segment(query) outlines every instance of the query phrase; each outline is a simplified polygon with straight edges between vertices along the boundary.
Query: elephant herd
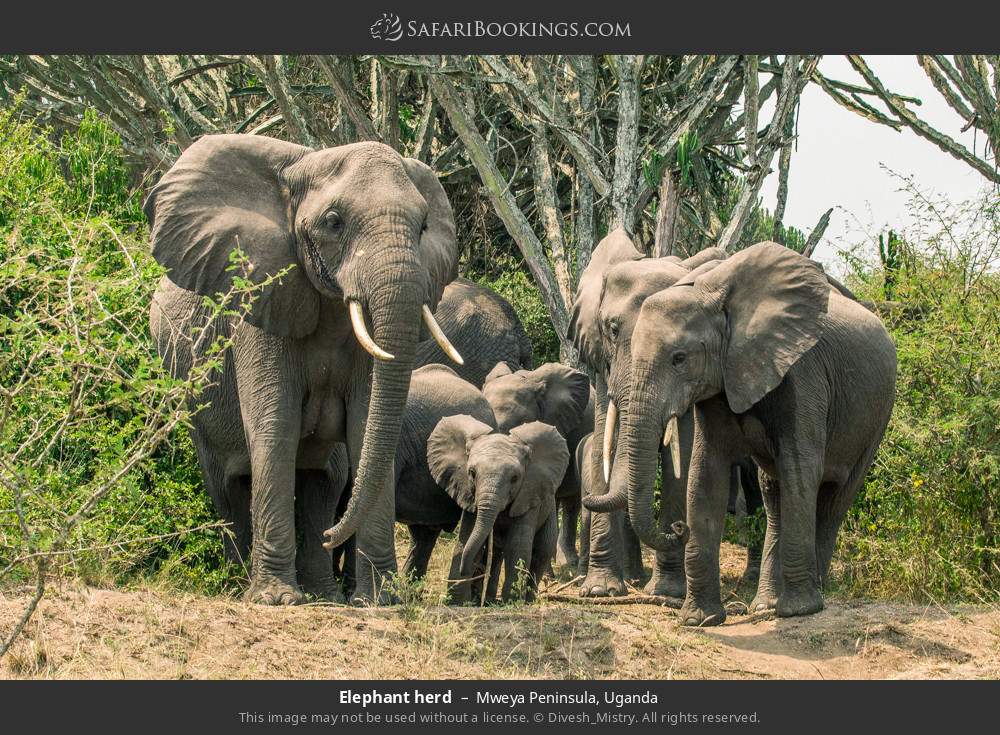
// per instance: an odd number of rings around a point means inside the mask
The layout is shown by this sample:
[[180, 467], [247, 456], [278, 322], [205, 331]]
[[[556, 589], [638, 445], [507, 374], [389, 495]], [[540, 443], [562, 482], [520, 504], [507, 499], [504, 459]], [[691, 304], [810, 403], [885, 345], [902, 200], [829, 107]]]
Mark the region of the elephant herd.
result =
[[891, 413], [895, 376], [895, 349], [880, 321], [816, 263], [775, 243], [760, 243], [731, 256], [714, 247], [689, 257], [646, 258], [623, 230], [613, 231], [596, 247], [576, 289], [569, 332], [586, 372], [555, 363], [534, 367], [531, 344], [511, 305], [484, 286], [457, 277], [458, 246], [452, 210], [434, 171], [380, 143], [363, 142], [319, 151], [261, 136], [211, 135], [190, 146], [153, 189], [145, 204], [154, 257], [166, 270], [151, 304], [151, 332], [169, 372], [184, 380], [205, 369], [210, 380], [192, 400], [191, 431], [208, 494], [228, 529], [225, 554], [251, 569], [250, 601], [292, 605], [312, 596], [375, 603], [393, 602], [396, 522], [406, 526], [413, 541], [402, 571], [410, 577], [423, 577], [440, 533], [458, 530], [447, 582], [451, 602], [479, 604], [531, 596], [557, 556], [582, 578], [582, 596], [624, 595], [626, 581], [642, 577], [641, 542], [655, 549], [655, 566], [645, 592], [677, 601], [685, 625], [712, 625], [726, 619], [719, 588], [719, 550], [726, 511], [741, 488], [749, 511], [763, 503], [768, 522], [763, 547], [748, 550], [747, 576], [760, 576], [752, 609], [795, 615], [818, 612], [838, 529], [864, 479]]

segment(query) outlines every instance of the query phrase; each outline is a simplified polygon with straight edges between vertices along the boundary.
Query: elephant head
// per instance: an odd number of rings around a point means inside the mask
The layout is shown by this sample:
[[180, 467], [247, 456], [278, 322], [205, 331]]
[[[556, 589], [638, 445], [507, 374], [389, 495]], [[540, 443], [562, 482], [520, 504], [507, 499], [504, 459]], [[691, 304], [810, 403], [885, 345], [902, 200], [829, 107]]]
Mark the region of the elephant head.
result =
[[628, 508], [633, 527], [643, 541], [659, 550], [676, 541], [658, 532], [653, 521], [653, 489], [660, 436], [665, 446], [677, 447], [677, 419], [695, 404], [724, 392], [729, 408], [737, 415], [749, 410], [782, 382], [788, 370], [820, 339], [832, 287], [818, 264], [774, 242], [761, 242], [705, 271], [697, 269], [678, 283], [645, 299], [632, 333], [631, 398], [621, 440], [627, 464]]
[[[642, 304], [650, 295], [670, 286], [696, 269], [709, 269], [727, 256], [720, 248], [708, 248], [685, 260], [676, 257], [652, 258], [633, 257], [623, 243], [624, 233], [603, 240], [581, 279], [574, 304], [573, 332], [579, 349], [597, 376], [598, 392], [604, 394], [595, 416], [594, 439], [594, 462], [601, 466], [604, 483], [611, 481], [613, 446], [619, 418], [626, 409], [630, 393], [631, 365], [631, 335]], [[588, 509], [604, 512], [625, 508], [628, 493], [620, 473], [608, 493], [591, 495], [583, 499]]]
[[[226, 299], [234, 292], [234, 277], [241, 276], [259, 287], [249, 305], [244, 304], [246, 320], [264, 331], [292, 339], [307, 337], [321, 328], [320, 315], [334, 313], [350, 321], [359, 344], [376, 357], [365, 437], [353, 497], [330, 542], [337, 545], [353, 534], [382, 485], [393, 458], [408, 388], [414, 350], [423, 318], [431, 332], [438, 335], [432, 314], [445, 285], [456, 276], [457, 248], [453, 215], [446, 196], [434, 173], [424, 163], [404, 158], [384, 144], [365, 142], [317, 151], [279, 140], [249, 135], [210, 135], [191, 145], [151, 191], [144, 208], [151, 226], [151, 251], [176, 285], [202, 295]], [[246, 256], [242, 264], [232, 258], [237, 248]]]
[[569, 454], [565, 440], [552, 425], [536, 421], [516, 427], [507, 434], [493, 432], [491, 427], [467, 415], [445, 417], [437, 425], [428, 440], [427, 459], [432, 476], [464, 511], [476, 513], [476, 520], [472, 531], [463, 548], [461, 570], [463, 577], [468, 576], [500, 513], [504, 511], [514, 520], [540, 506], [546, 496], [553, 496], [568, 466]]
[[547, 363], [532, 370], [513, 370], [505, 363], [498, 363], [487, 376], [482, 392], [493, 410], [499, 431], [505, 432], [532, 421], [541, 421], [554, 426], [564, 438], [577, 428], [585, 414], [590, 397], [589, 380], [585, 373], [557, 363]]

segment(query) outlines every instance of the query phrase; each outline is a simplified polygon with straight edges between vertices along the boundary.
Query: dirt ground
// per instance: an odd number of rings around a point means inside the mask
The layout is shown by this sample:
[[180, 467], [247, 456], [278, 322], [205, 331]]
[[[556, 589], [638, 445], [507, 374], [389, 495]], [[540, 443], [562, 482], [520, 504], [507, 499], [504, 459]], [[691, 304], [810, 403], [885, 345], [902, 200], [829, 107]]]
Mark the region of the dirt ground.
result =
[[[827, 609], [814, 616], [780, 620], [732, 614], [722, 627], [695, 630], [679, 627], [673, 609], [648, 604], [602, 605], [561, 601], [480, 609], [447, 607], [436, 603], [443, 589], [442, 569], [450, 551], [446, 542], [439, 544], [426, 588], [407, 590], [408, 604], [382, 609], [356, 609], [318, 604], [292, 608], [267, 608], [224, 597], [211, 598], [156, 589], [107, 590], [65, 581], [48, 592], [26, 633], [0, 662], [0, 678], [540, 678], [856, 678], [1000, 678], [1000, 610], [987, 606], [922, 606], [827, 598]], [[723, 552], [724, 594], [735, 612], [753, 593], [736, 587], [745, 551], [726, 543]], [[28, 600], [26, 590], [0, 594], [0, 630], [9, 630]]]

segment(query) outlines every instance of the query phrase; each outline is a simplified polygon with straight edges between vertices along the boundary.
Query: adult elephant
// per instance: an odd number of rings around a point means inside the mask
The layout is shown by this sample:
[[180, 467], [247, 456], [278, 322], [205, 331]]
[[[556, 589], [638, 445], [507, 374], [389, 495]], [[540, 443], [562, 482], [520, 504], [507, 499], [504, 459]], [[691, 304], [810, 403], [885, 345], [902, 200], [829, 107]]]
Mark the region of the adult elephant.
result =
[[[637, 249], [624, 229], [619, 228], [608, 234], [594, 250], [589, 265], [581, 275], [574, 301], [569, 334], [594, 377], [595, 399], [591, 461], [594, 467], [603, 468], [606, 464], [609, 472], [594, 472], [590, 485], [591, 493], [584, 500], [586, 505], [599, 511], [590, 516], [589, 561], [581, 590], [583, 596], [613, 596], [625, 594], [625, 578], [636, 576], [634, 559], [639, 557], [638, 542], [623, 511], [622, 492], [608, 494], [610, 482], [620, 484], [624, 481], [624, 473], [610, 474], [611, 463], [604, 460], [604, 449], [613, 447], [613, 437], [605, 438], [609, 415], [614, 424], [620, 402], [611, 407], [613, 392], [609, 382], [615, 355], [610, 323], [614, 320], [615, 340], [620, 331], [625, 342], [641, 300], [654, 291], [657, 284], [670, 285], [692, 268], [725, 256], [717, 249], [707, 249], [684, 261], [674, 256], [650, 260]], [[669, 596], [683, 596], [683, 560], [658, 553], [656, 567], [646, 590]], [[669, 492], [677, 480], [665, 477], [666, 496], [679, 512], [684, 492]], [[612, 281], [613, 296], [607, 292], [607, 277], [613, 270], [621, 277]], [[614, 302], [613, 310], [623, 312], [613, 317], [606, 310]], [[605, 312], [602, 316], [602, 302], [605, 298]], [[649, 276], [637, 277], [648, 270]]]
[[[392, 465], [423, 315], [430, 333], [441, 335], [431, 315], [445, 285], [456, 276], [457, 251], [453, 217], [446, 195], [430, 168], [381, 144], [366, 142], [317, 151], [266, 137], [242, 135], [206, 136], [187, 149], [151, 192], [145, 204], [154, 258], [168, 270], [152, 300], [151, 328], [160, 353], [176, 376], [184, 376], [219, 334], [230, 341], [219, 376], [199, 402], [207, 405], [193, 416], [193, 433], [207, 489], [221, 517], [239, 527], [252, 521], [251, 600], [272, 605], [302, 602], [303, 590], [336, 599], [330, 552], [321, 544], [323, 527], [333, 522], [335, 499], [329, 469], [338, 443], [346, 443], [356, 489], [340, 521], [326, 532], [328, 548], [359, 532], [358, 598], [386, 600], [382, 577], [396, 568], [396, 559], [380, 553], [393, 533]], [[204, 299], [233, 293], [237, 247], [245, 254], [244, 277], [260, 286], [253, 301], [233, 304], [214, 319]], [[296, 514], [304, 525], [296, 575]]]
[[[458, 278], [446, 287], [435, 312], [435, 318], [450, 342], [456, 347], [464, 361], [462, 365], [454, 365], [455, 372], [463, 379], [481, 389], [490, 371], [499, 363], [505, 363], [514, 370], [533, 369], [533, 352], [530, 340], [512, 305], [492, 289], [465, 278]], [[415, 363], [417, 367], [436, 363], [452, 363], [436, 340], [428, 339], [418, 344]]]
[[[580, 371], [558, 363], [546, 363], [533, 370], [514, 370], [506, 363], [498, 363], [490, 372], [483, 387], [484, 395], [492, 407], [499, 431], [508, 432], [521, 425], [534, 421], [540, 421], [553, 426], [565, 440], [570, 454], [574, 453], [579, 443], [592, 429], [594, 410], [594, 398], [587, 375]], [[557, 507], [562, 511], [562, 521], [559, 526], [558, 549], [563, 559], [572, 569], [576, 569], [580, 561], [576, 547], [576, 537], [581, 504], [581, 486], [579, 477], [573, 470], [563, 476], [556, 494]]]
[[[648, 297], [688, 276], [691, 266], [707, 270], [725, 259], [725, 253], [715, 248], [710, 248], [685, 261], [674, 258], [653, 258], [623, 261], [605, 268], [599, 306], [587, 310], [595, 320], [596, 324], [580, 324], [599, 335], [599, 342], [590, 349], [599, 354], [607, 386], [608, 408], [601, 438], [601, 467], [605, 478], [614, 490], [606, 494], [586, 497], [584, 501], [590, 510], [605, 513], [623, 509], [625, 473], [618, 462], [612, 462], [616, 447], [619, 453], [623, 446], [615, 441], [619, 416], [628, 413], [631, 372], [631, 336], [642, 305]], [[673, 462], [664, 455], [663, 468], [674, 466], [674, 472], [662, 472], [660, 520], [664, 523], [685, 518], [687, 476], [683, 472], [693, 444], [693, 416], [689, 413], [679, 417], [679, 449], [681, 460]], [[682, 550], [676, 548], [657, 552], [653, 574], [645, 589], [646, 593], [682, 600], [685, 594], [684, 560]], [[741, 464], [753, 464], [743, 458], [732, 467], [730, 497], [743, 485], [749, 515], [761, 507], [759, 488], [756, 481], [756, 467], [752, 468], [753, 480], [746, 471], [741, 483]], [[748, 549], [747, 570], [743, 576], [755, 576], [760, 563], [760, 546], [752, 543]]]
[[[896, 355], [892, 341], [878, 318], [831, 283], [816, 263], [776, 243], [763, 242], [741, 251], [710, 270], [697, 271], [644, 301], [632, 335], [631, 393], [621, 441], [627, 469], [627, 503], [634, 526], [641, 539], [658, 549], [676, 551], [691, 533], [685, 551], [687, 590], [680, 618], [687, 625], [720, 624], [727, 615], [720, 599], [718, 554], [729, 487], [730, 466], [737, 458], [749, 453], [762, 470], [762, 486], [768, 521], [758, 590], [751, 610], [774, 608], [779, 616], [810, 614], [823, 608], [821, 586], [828, 572], [839, 526], [863, 482], [889, 420], [895, 392]], [[669, 534], [654, 525], [652, 490], [660, 441], [676, 448], [679, 418], [694, 407], [695, 443], [690, 460], [687, 505], [688, 528], [678, 522]]]

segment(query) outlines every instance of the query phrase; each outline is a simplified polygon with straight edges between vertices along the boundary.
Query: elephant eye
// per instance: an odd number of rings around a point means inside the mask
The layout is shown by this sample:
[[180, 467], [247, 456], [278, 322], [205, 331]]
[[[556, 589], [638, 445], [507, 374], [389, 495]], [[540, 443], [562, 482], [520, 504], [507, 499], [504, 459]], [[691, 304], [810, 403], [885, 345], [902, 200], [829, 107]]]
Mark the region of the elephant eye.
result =
[[678, 366], [684, 363], [686, 359], [686, 353], [682, 352], [678, 352], [673, 355], [672, 362], [674, 366]]
[[609, 334], [613, 340], [617, 340], [619, 332], [619, 325], [617, 321], [611, 320], [608, 324], [608, 328]]
[[475, 481], [476, 477], [476, 472], [474, 468], [470, 468], [468, 471], [468, 474], [471, 480]]
[[421, 230], [421, 234], [426, 233], [428, 229], [428, 220], [425, 218], [422, 225]]
[[343, 223], [340, 214], [334, 210], [330, 210], [325, 214], [324, 219], [326, 225], [332, 229], [336, 229], [342, 226]]
[[511, 475], [510, 479], [510, 483], [515, 486], [519, 480], [519, 476], [515, 474], [516, 475]]

